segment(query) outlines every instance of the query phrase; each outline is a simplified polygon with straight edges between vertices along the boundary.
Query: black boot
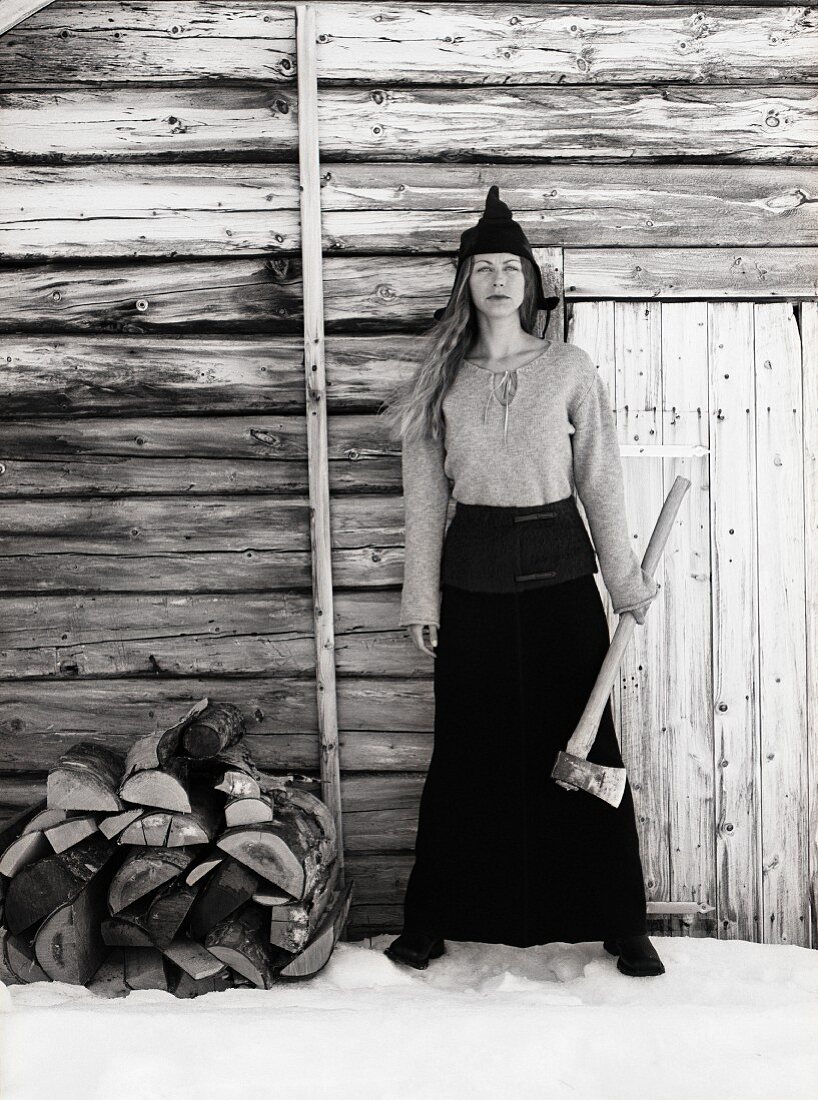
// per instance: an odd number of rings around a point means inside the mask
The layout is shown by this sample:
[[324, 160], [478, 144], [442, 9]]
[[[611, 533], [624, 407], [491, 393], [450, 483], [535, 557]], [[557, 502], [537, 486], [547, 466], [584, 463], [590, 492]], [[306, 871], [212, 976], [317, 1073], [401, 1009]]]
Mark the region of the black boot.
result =
[[630, 976], [656, 976], [665, 972], [665, 967], [647, 935], [642, 934], [616, 939], [603, 941], [603, 945], [606, 951], [613, 955], [618, 955], [617, 968], [623, 973]]
[[419, 970], [427, 969], [429, 959], [440, 957], [445, 953], [445, 947], [443, 939], [424, 932], [404, 932], [385, 949], [384, 953], [394, 961], [408, 965]]

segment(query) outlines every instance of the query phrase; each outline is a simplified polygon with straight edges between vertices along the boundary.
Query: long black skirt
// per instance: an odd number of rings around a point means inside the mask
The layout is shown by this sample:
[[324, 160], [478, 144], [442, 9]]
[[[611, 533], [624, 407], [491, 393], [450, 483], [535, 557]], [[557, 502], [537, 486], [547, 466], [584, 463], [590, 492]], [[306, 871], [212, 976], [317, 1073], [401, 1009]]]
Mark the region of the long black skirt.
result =
[[[568, 791], [549, 777], [558, 751], [565, 748], [588, 700], [610, 641], [607, 617], [592, 573], [563, 582], [515, 592], [474, 592], [443, 583], [434, 680], [435, 701], [434, 750], [420, 802], [415, 857], [404, 900], [404, 930], [423, 930], [450, 939], [525, 947], [557, 941], [578, 942], [646, 933], [646, 897], [630, 783], [618, 808], [583, 791]], [[588, 760], [623, 767], [609, 699]]]

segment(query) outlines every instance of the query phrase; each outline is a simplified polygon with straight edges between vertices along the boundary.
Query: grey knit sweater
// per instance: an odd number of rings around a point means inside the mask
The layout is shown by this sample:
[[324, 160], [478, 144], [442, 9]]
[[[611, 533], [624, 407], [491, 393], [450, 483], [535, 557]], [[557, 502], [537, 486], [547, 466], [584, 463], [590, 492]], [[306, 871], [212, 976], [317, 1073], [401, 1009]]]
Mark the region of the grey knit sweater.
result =
[[633, 610], [639, 622], [661, 586], [640, 567], [627, 527], [619, 443], [607, 388], [587, 352], [574, 345], [552, 340], [540, 356], [513, 371], [496, 372], [465, 359], [443, 401], [445, 439], [404, 443], [402, 463], [405, 516], [405, 560], [399, 624], [440, 622], [440, 567], [450, 497], [463, 503], [506, 506], [542, 505], [577, 494], [584, 508], [605, 585], [610, 593], [615, 613]]

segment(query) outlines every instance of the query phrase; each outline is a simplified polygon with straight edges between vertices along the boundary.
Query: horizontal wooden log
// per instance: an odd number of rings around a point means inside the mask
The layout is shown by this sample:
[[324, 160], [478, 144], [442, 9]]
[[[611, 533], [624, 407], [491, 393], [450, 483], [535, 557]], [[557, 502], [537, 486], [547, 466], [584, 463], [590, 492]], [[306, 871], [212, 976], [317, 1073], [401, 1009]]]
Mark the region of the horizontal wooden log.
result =
[[11, 879], [25, 867], [46, 855], [52, 850], [43, 831], [37, 830], [25, 833], [11, 841], [5, 848], [0, 856], [0, 875]]
[[224, 963], [204, 947], [184, 937], [179, 937], [166, 947], [162, 949], [164, 955], [195, 980], [213, 976], [223, 969]]
[[[26, 19], [7, 33], [8, 65], [4, 67], [4, 81], [45, 85], [68, 78], [79, 81], [132, 81], [243, 80], [262, 79], [271, 83], [291, 83], [295, 74], [294, 9], [278, 4], [263, 6], [243, 0], [224, 4], [214, 0], [177, 0], [171, 8], [125, 0], [95, 0], [92, 6], [78, 0], [64, 0]], [[31, 54], [42, 60], [32, 71]]]
[[181, 737], [181, 747], [191, 757], [197, 759], [211, 759], [218, 756], [241, 740], [245, 733], [245, 723], [243, 714], [240, 708], [231, 703], [209, 702], [207, 707], [186, 726]]
[[146, 929], [157, 948], [164, 949], [177, 937], [190, 912], [199, 892], [198, 886], [191, 886], [176, 879], [161, 890], [152, 902], [147, 912], [145, 920]]
[[143, 811], [141, 807], [125, 810], [118, 814], [102, 818], [99, 823], [99, 830], [106, 838], [111, 839], [115, 838], [135, 820], [142, 816]]
[[172, 848], [151, 848], [145, 847], [131, 850], [119, 868], [111, 884], [109, 895], [109, 905], [112, 915], [116, 915], [153, 891], [181, 875], [195, 859], [195, 849]]
[[130, 948], [125, 950], [125, 982], [131, 990], [168, 990], [168, 985], [164, 959], [161, 953], [153, 948]]
[[[667, 86], [659, 94], [651, 84], [630, 83], [627, 87], [511, 86], [494, 87], [398, 86], [328, 86], [317, 101], [322, 158], [366, 160], [483, 159], [489, 133], [492, 158], [546, 160], [583, 158], [600, 163], [654, 158], [699, 160], [705, 156], [737, 163], [816, 164], [814, 125], [817, 93], [807, 85], [777, 82], [774, 88], [766, 84]], [[222, 87], [133, 87], [50, 90], [47, 96], [32, 91], [7, 92], [0, 97], [4, 118], [0, 163], [20, 163], [125, 160], [244, 162], [266, 158], [293, 159], [297, 151], [296, 91], [291, 87], [226, 85]], [[757, 118], [775, 118], [779, 124], [759, 127]]]
[[94, 816], [78, 816], [67, 821], [54, 825], [45, 831], [45, 835], [53, 851], [58, 853], [62, 852], [86, 839], [98, 830], [97, 822]]
[[[267, 261], [251, 258], [213, 261], [117, 265], [113, 274], [109, 265], [60, 265], [0, 269], [0, 332], [106, 332], [126, 335], [203, 333], [297, 332], [302, 326], [300, 273], [295, 260]], [[681, 248], [594, 248], [570, 250], [565, 254], [564, 281], [566, 298], [685, 299], [705, 297], [715, 299], [814, 297], [817, 249], [813, 247]], [[328, 257], [324, 261], [325, 323], [329, 334], [351, 326], [362, 333], [392, 327], [406, 332], [429, 331], [434, 308], [444, 305], [450, 294], [454, 269], [452, 259], [436, 256]]]
[[265, 935], [266, 913], [250, 904], [239, 914], [220, 923], [208, 933], [205, 943], [207, 950], [251, 982], [256, 987], [268, 989], [275, 983], [278, 974], [291, 959], [291, 955], [268, 943]]
[[[524, 84], [659, 81], [705, 82], [718, 72], [728, 81], [810, 79], [816, 27], [805, 15], [788, 17], [773, 9], [711, 3], [693, 22], [674, 7], [595, 4], [522, 6], [510, 31], [506, 4], [447, 3], [431, 9], [399, 6], [389, 10], [386, 35], [383, 12], [364, 3], [315, 3], [318, 40], [316, 60], [318, 80], [371, 80], [374, 71], [382, 81], [459, 84]], [[4, 82], [44, 86], [66, 80], [133, 82], [227, 80], [262, 80], [274, 84], [292, 81], [296, 63], [292, 8], [275, 6], [267, 8], [237, 0], [230, 4], [178, 0], [170, 11], [158, 13], [153, 5], [98, 0], [92, 13], [86, 4], [67, 0], [26, 19], [6, 35]], [[31, 57], [39, 59], [32, 72]]]
[[[104, 166], [0, 167], [0, 249], [5, 260], [71, 260], [104, 257], [170, 259], [293, 252], [300, 249], [298, 174], [295, 165], [220, 165], [178, 165], [112, 164]], [[816, 169], [786, 165], [725, 167], [720, 165], [503, 165], [492, 165], [492, 176], [530, 240], [538, 244], [547, 225], [548, 244], [576, 247], [620, 246], [624, 235], [629, 247], [805, 245], [818, 243], [818, 218], [810, 201], [816, 191]], [[352, 164], [334, 164], [322, 176], [322, 247], [325, 253], [446, 253], [485, 207], [483, 167], [467, 164]]]
[[[313, 623], [309, 595], [268, 593], [186, 597], [100, 595], [91, 600], [68, 597], [0, 597], [0, 618], [9, 624], [0, 653], [0, 678], [66, 677], [155, 675], [158, 667], [167, 675], [245, 674], [309, 675], [314, 667]], [[375, 590], [336, 594], [335, 609], [336, 668], [339, 675], [430, 677], [430, 660], [416, 650], [405, 628], [398, 627], [400, 592]]]
[[227, 918], [253, 897], [254, 892], [259, 888], [259, 879], [250, 869], [233, 859], [223, 858], [202, 886], [190, 915], [189, 933], [194, 940], [203, 941], [212, 928]]
[[125, 760], [119, 753], [105, 745], [87, 741], [73, 744], [49, 773], [47, 784], [48, 807], [74, 811], [88, 811], [104, 813], [115, 813], [124, 809], [117, 793]]

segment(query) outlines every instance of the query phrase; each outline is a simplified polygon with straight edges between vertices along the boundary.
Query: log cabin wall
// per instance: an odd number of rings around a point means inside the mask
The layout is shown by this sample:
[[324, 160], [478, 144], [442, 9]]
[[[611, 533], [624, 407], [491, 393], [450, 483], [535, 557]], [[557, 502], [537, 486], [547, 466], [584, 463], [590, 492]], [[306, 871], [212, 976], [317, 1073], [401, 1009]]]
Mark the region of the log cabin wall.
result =
[[[630, 522], [641, 550], [677, 472], [693, 481], [660, 571], [661, 597], [629, 648], [615, 696], [617, 719], [637, 803], [648, 894], [653, 904], [687, 902], [706, 911], [680, 932], [814, 945], [818, 657], [818, 466], [815, 7], [776, 5], [576, 4], [316, 4], [336, 671], [347, 867], [357, 886], [348, 935], [399, 929], [419, 796], [432, 745], [432, 670], [396, 623], [402, 567], [400, 460], [375, 414], [388, 389], [408, 368], [416, 336], [449, 293], [458, 234], [481, 212], [488, 184], [497, 182], [566, 302], [552, 323], [593, 354], [610, 387], [622, 440]], [[71, 740], [91, 736], [119, 746], [181, 712], [201, 693], [239, 703], [255, 721], [251, 746], [261, 765], [318, 770], [303, 363], [294, 10], [285, 4], [57, 0], [5, 33], [2, 46], [0, 345], [2, 415], [0, 800], [7, 811], [39, 793], [44, 773]]]

